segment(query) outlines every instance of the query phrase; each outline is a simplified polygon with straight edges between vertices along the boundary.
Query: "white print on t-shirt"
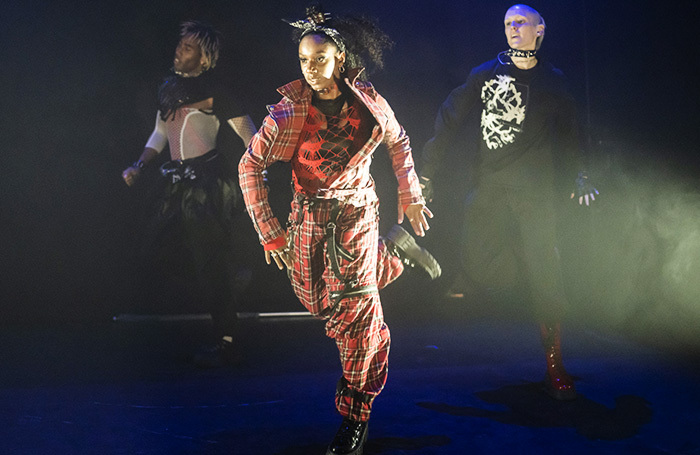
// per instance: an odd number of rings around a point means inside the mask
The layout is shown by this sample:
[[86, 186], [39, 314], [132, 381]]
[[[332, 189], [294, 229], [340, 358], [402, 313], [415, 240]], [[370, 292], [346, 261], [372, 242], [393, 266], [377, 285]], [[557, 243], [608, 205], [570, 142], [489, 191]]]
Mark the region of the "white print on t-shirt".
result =
[[517, 88], [513, 77], [505, 75], [497, 75], [496, 78], [485, 82], [481, 92], [481, 98], [484, 103], [481, 119], [482, 137], [489, 149], [497, 149], [514, 142], [517, 136], [522, 130], [521, 126], [525, 118], [526, 106], [523, 102], [523, 95]]

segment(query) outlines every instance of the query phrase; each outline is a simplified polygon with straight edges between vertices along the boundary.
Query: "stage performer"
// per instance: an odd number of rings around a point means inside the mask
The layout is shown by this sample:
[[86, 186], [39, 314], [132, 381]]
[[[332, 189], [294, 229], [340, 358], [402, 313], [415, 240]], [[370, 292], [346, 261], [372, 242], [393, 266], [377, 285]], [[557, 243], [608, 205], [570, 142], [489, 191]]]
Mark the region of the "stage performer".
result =
[[[426, 144], [422, 154], [420, 178], [426, 200], [432, 200], [435, 177], [446, 162], [451, 167], [464, 164], [460, 174], [470, 179], [464, 222], [464, 237], [461, 242], [461, 261], [468, 284], [483, 288], [499, 286], [499, 276], [510, 275], [519, 277], [534, 305], [547, 360], [545, 384], [547, 392], [556, 399], [567, 400], [576, 398], [575, 384], [563, 366], [560, 343], [560, 324], [566, 302], [556, 244], [556, 207], [560, 201], [576, 198], [579, 204], [589, 205], [598, 193], [590, 184], [581, 157], [575, 102], [567, 89], [563, 73], [548, 62], [540, 59], [538, 54], [546, 29], [543, 17], [530, 6], [519, 4], [507, 9], [504, 21], [504, 30], [510, 49], [472, 70], [465, 84], [453, 90], [441, 107], [436, 119], [434, 137]], [[560, 184], [563, 179], [567, 182], [565, 191]]]
[[[278, 89], [283, 97], [270, 111], [239, 164], [239, 178], [245, 203], [259, 236], [267, 263], [273, 261], [281, 270], [286, 266], [295, 293], [311, 314], [325, 320], [325, 333], [336, 341], [343, 370], [335, 396], [336, 408], [344, 419], [328, 449], [328, 454], [360, 454], [367, 437], [367, 426], [374, 400], [385, 386], [390, 338], [389, 330], [384, 320], [378, 291], [402, 274], [405, 264], [419, 267], [434, 278], [440, 275], [440, 267], [431, 255], [416, 244], [414, 239], [397, 224], [384, 239], [378, 236], [378, 200], [370, 170], [373, 153], [382, 144], [386, 145], [398, 183], [399, 224], [406, 218], [418, 236], [423, 236], [432, 215], [423, 200], [408, 138], [387, 102], [364, 77], [363, 58], [367, 56], [380, 68], [382, 63], [382, 52], [392, 43], [371, 19], [353, 17], [333, 18], [316, 6], [307, 8], [307, 18], [293, 23], [299, 61], [303, 77]], [[291, 162], [294, 194], [286, 231], [272, 213], [262, 172], [276, 161]]]
[[220, 51], [220, 33], [209, 25], [198, 21], [186, 21], [180, 25], [180, 39], [174, 54], [172, 73], [165, 78], [158, 91], [159, 103], [155, 127], [139, 159], [121, 174], [127, 185], [132, 186], [141, 175], [143, 169], [168, 146], [171, 160], [161, 166], [160, 172], [165, 180], [164, 193], [158, 207], [156, 216], [148, 233], [150, 249], [181, 247], [172, 243], [172, 238], [183, 239], [193, 262], [198, 293], [204, 308], [211, 312], [214, 328], [214, 339], [195, 353], [194, 362], [203, 367], [215, 367], [235, 363], [240, 360], [240, 351], [233, 341], [236, 334], [235, 297], [232, 288], [232, 240], [231, 223], [239, 208], [241, 197], [232, 164], [226, 162], [217, 147], [217, 136], [221, 122], [229, 124], [247, 146], [256, 130], [253, 122], [227, 84], [215, 70]]

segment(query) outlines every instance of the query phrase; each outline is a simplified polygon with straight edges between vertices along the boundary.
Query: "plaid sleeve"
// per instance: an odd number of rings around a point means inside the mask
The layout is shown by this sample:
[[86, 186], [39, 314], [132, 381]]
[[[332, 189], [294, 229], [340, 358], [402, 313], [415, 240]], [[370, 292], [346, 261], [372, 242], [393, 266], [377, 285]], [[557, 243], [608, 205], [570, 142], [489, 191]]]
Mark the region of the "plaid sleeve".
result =
[[247, 150], [243, 155], [238, 166], [240, 184], [246, 208], [252, 220], [262, 245], [272, 244], [285, 234], [278, 219], [274, 217], [268, 199], [268, 190], [263, 179], [263, 171], [276, 160], [271, 152], [272, 147], [277, 139], [279, 130], [277, 124], [271, 117], [267, 115], [262, 126], [252, 139]]
[[415, 203], [425, 203], [420, 186], [418, 176], [415, 169], [409, 138], [404, 129], [397, 120], [393, 111], [385, 99], [380, 95], [375, 93], [375, 101], [380, 109], [384, 112], [387, 118], [387, 122], [385, 126], [385, 131], [384, 142], [388, 149], [392, 164], [393, 169], [398, 182], [398, 201], [403, 206]]

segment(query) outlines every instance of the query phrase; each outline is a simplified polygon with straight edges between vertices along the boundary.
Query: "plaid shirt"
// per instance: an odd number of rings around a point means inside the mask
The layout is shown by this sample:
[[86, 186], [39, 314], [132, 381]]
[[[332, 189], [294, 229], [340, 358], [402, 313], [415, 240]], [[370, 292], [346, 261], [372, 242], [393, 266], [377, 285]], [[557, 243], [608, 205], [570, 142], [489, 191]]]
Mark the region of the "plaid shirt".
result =
[[[284, 231], [279, 221], [274, 217], [269, 204], [262, 171], [277, 161], [289, 162], [297, 151], [297, 144], [307, 117], [312, 98], [312, 90], [304, 80], [297, 80], [277, 89], [284, 97], [279, 103], [268, 108], [269, 113], [260, 129], [251, 141], [239, 164], [239, 179], [247, 209], [262, 243], [267, 250], [280, 247]], [[352, 84], [346, 79], [356, 98], [364, 104], [376, 121], [370, 138], [352, 158], [342, 173], [316, 194], [307, 196], [329, 199], [336, 198], [355, 205], [363, 205], [377, 200], [370, 168], [373, 153], [381, 143], [386, 144], [398, 183], [398, 201], [403, 207], [415, 203], [424, 203], [414, 165], [409, 139], [386, 100], [376, 92], [370, 83], [355, 80]]]

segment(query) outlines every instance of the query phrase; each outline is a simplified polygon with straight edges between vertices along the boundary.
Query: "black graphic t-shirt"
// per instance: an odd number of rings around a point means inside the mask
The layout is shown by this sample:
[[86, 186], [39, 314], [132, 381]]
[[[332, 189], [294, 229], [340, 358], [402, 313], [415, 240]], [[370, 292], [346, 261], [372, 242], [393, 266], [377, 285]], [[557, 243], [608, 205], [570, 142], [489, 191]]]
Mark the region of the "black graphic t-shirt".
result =
[[[515, 186], [552, 186], [556, 175], [573, 172], [577, 165], [579, 146], [577, 118], [574, 101], [567, 89], [563, 74], [549, 63], [539, 62], [533, 69], [521, 70], [513, 65], [503, 65], [495, 59], [474, 69], [465, 84], [455, 89], [443, 104], [436, 120], [435, 137], [425, 145], [421, 175], [430, 177], [435, 174], [443, 159], [447, 157], [444, 152], [459, 143], [459, 149], [454, 152], [472, 154], [469, 165], [477, 180]], [[478, 143], [463, 140], [465, 134], [478, 139]]]

